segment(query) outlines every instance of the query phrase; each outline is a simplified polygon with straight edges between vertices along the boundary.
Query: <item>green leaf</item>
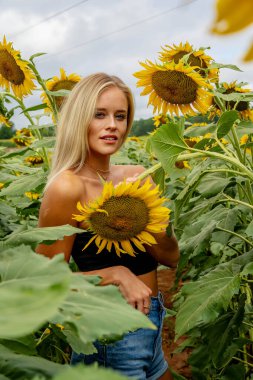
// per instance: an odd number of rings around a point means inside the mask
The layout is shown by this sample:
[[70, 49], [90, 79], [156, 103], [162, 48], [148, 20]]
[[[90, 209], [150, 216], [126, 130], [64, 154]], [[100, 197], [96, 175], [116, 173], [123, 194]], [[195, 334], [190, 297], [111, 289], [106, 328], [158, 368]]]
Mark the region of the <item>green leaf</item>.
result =
[[241, 276], [246, 276], [250, 274], [251, 275], [253, 275], [253, 264], [252, 262], [247, 264], [246, 264], [242, 272], [241, 271]]
[[[71, 287], [72, 291], [61, 305], [58, 314], [54, 316], [53, 323], [59, 323], [64, 326], [63, 333], [68, 337], [70, 332], [79, 337], [84, 344], [91, 343], [98, 339], [112, 338], [112, 336], [120, 336], [128, 331], [143, 327], [154, 329], [156, 328], [150, 320], [143, 314], [131, 307], [122, 296], [117, 287], [112, 285], [106, 286], [97, 286], [89, 282], [90, 276], [85, 277], [83, 274], [76, 274], [72, 276]], [[77, 349], [78, 347], [72, 347]]]
[[121, 375], [117, 372], [109, 368], [103, 368], [99, 367], [96, 365], [88, 365], [90, 366], [78, 365], [80, 366], [70, 367], [68, 368], [61, 373], [55, 376], [52, 380], [85, 380], [83, 379], [90, 380], [126, 380], [129, 378], [128, 377]]
[[47, 108], [47, 104], [43, 103], [38, 105], [37, 105], [24, 109], [21, 113], [29, 112], [34, 111], [35, 111]]
[[13, 157], [23, 155], [31, 148], [28, 147], [26, 147], [22, 149], [15, 149], [14, 151], [10, 152], [8, 152], [2, 156], [0, 157], [4, 159]]
[[51, 91], [47, 90], [46, 93], [50, 95], [58, 97], [61, 96], [65, 96], [69, 95], [70, 91], [70, 90], [63, 89], [61, 90], [55, 91]]
[[218, 139], [220, 139], [228, 134], [234, 123], [238, 118], [238, 112], [235, 110], [230, 110], [232, 111], [227, 111], [223, 113], [219, 119], [217, 124], [218, 128], [217, 131], [217, 135]]
[[3, 241], [4, 245], [9, 246], [18, 246], [21, 244], [25, 244], [33, 246], [34, 248], [39, 244], [37, 243], [51, 244], [55, 241], [61, 239], [65, 236], [70, 236], [76, 233], [82, 233], [85, 231], [82, 229], [76, 228], [70, 225], [63, 225], [55, 227], [31, 228], [24, 231], [17, 232], [13, 232], [12, 234], [7, 236], [7, 238]]
[[0, 339], [0, 345], [2, 345], [17, 353], [27, 355], [37, 355], [35, 337], [31, 334], [29, 335], [24, 337], [9, 339]]
[[248, 235], [246, 236], [253, 237], [253, 219], [248, 225], [245, 231], [245, 233]]
[[71, 273], [67, 265], [63, 260], [63, 255], [57, 255], [51, 260], [41, 255], [35, 254], [29, 246], [20, 245], [18, 248], [5, 250], [0, 257], [0, 304], [5, 306], [1, 308], [0, 319], [0, 337], [4, 339], [9, 339], [23, 336], [30, 333], [44, 324], [48, 319], [53, 317], [56, 313], [58, 308], [62, 303], [68, 292]]
[[15, 353], [5, 347], [0, 345], [0, 374], [5, 375], [8, 380], [29, 380], [34, 378], [34, 376], [46, 376], [42, 379], [51, 379], [55, 375], [64, 369], [65, 367], [59, 364], [50, 361], [40, 357], [30, 356]]
[[48, 53], [40, 52], [35, 54], [34, 54], [28, 59], [31, 61], [33, 61], [33, 59], [46, 54]]
[[160, 191], [164, 191], [165, 183], [165, 173], [163, 168], [161, 166], [159, 169], [155, 171], [152, 175], [152, 178], [157, 185], [159, 185], [159, 189]]
[[200, 184], [199, 184], [197, 189], [198, 191], [203, 197], [208, 198], [214, 196], [224, 190], [225, 187], [229, 184], [231, 179], [227, 177], [225, 177], [218, 173], [209, 173], [202, 178]]
[[166, 173], [171, 171], [170, 170], [174, 168], [175, 163], [179, 154], [188, 149], [188, 145], [184, 142], [183, 138], [179, 133], [177, 124], [169, 123], [168, 125], [164, 125], [157, 130], [155, 134], [150, 137], [150, 142], [153, 150], [156, 156], [161, 163]]
[[33, 142], [30, 146], [30, 148], [35, 149], [41, 148], [43, 147], [50, 148], [54, 147], [56, 138], [54, 137], [45, 137], [41, 140], [37, 140]]
[[17, 179], [11, 183], [8, 187], [4, 188], [0, 191], [0, 197], [6, 195], [10, 196], [23, 195], [25, 192], [30, 191], [36, 191], [36, 189], [44, 183], [46, 182], [47, 177], [45, 173], [41, 170], [41, 171], [42, 172], [33, 174], [17, 177]]
[[230, 263], [229, 263], [219, 265], [207, 274], [201, 277], [198, 281], [186, 284], [182, 289], [182, 294], [187, 296], [178, 313], [176, 321], [176, 335], [180, 336], [187, 332], [193, 328], [212, 322], [217, 318], [222, 310], [226, 310], [233, 295], [239, 291], [240, 283], [239, 266], [234, 266], [233, 271], [230, 267]]
[[231, 69], [233, 70], [242, 72], [242, 70], [235, 65], [229, 64], [213, 63], [209, 66], [208, 65], [208, 69], [219, 68], [217, 69], [226, 68]]
[[238, 305], [235, 311], [224, 314], [204, 329], [203, 334], [204, 338], [208, 343], [207, 351], [211, 354], [212, 360], [216, 368], [221, 368], [225, 366], [232, 358], [237, 352], [238, 348], [242, 348], [244, 342], [237, 340], [240, 336], [240, 329], [241, 329], [244, 316], [244, 311], [246, 296], [245, 294], [241, 294]]
[[[199, 254], [204, 252], [209, 247], [211, 235], [215, 228], [217, 223], [215, 220], [208, 220], [207, 224], [203, 224], [203, 222], [199, 222], [193, 225], [185, 227], [184, 233], [181, 239], [182, 243], [180, 245], [181, 250], [185, 253], [189, 253], [191, 258]], [[189, 236], [187, 239], [185, 235]]]

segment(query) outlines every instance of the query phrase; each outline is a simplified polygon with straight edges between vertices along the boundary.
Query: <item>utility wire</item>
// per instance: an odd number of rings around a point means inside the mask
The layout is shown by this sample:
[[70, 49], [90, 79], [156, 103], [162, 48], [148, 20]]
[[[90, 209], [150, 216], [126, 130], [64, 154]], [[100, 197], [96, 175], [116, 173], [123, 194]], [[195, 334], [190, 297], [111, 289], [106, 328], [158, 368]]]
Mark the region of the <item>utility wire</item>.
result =
[[44, 61], [48, 58], [50, 58], [57, 55], [64, 54], [75, 49], [79, 48], [107, 37], [113, 35], [131, 28], [144, 23], [151, 20], [159, 17], [163, 15], [186, 6], [199, 0], [190, 0], [186, 2], [186, 1], [179, 5], [169, 9], [163, 11], [131, 24], [116, 30], [94, 38], [66, 49], [53, 53], [49, 53], [45, 56], [41, 58], [41, 62], [43, 59]]
[[18, 32], [11, 35], [10, 38], [16, 37], [36, 27], [41, 24], [50, 20], [80, 5], [87, 2], [89, 0], [83, 0], [69, 7], [64, 9], [64, 10], [57, 12], [54, 14], [43, 19], [37, 23], [29, 26], [26, 28]]

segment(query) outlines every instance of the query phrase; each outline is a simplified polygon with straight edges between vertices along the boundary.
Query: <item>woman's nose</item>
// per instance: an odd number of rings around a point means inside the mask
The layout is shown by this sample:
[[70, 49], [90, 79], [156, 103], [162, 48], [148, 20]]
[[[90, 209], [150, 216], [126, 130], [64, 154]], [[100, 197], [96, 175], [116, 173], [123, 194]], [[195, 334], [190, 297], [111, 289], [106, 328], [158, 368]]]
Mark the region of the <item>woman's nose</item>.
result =
[[117, 125], [116, 127], [116, 121], [114, 117], [115, 116], [111, 116], [108, 121], [108, 123], [107, 128], [114, 129], [116, 129]]

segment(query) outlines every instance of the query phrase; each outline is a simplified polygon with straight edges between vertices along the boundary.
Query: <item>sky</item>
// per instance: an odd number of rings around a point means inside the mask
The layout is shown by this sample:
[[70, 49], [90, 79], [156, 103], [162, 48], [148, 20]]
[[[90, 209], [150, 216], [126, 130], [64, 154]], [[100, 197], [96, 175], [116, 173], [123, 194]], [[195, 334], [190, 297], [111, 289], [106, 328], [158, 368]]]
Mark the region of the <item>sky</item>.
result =
[[[147, 108], [148, 96], [140, 96], [141, 89], [136, 89], [136, 78], [131, 74], [142, 69], [138, 62], [148, 59], [152, 61], [158, 60], [158, 53], [162, 46], [176, 44], [187, 41], [196, 48], [203, 47], [211, 47], [206, 53], [213, 57], [217, 63], [234, 64], [240, 67], [243, 72], [223, 69], [220, 76], [223, 81], [232, 81], [236, 79], [240, 81], [247, 82], [253, 87], [253, 63], [243, 64], [242, 57], [250, 44], [253, 28], [249, 27], [239, 33], [226, 36], [219, 36], [211, 34], [210, 29], [215, 16], [215, 0], [72, 0], [60, 0], [56, 1], [48, 0], [39, 1], [31, 0], [0, 0], [1, 7], [0, 20], [0, 39], [6, 34], [7, 42], [12, 41], [14, 49], [19, 50], [23, 58], [28, 59], [32, 54], [43, 52], [48, 53], [36, 59], [37, 68], [44, 79], [59, 75], [59, 70], [62, 66], [67, 74], [76, 73], [82, 76], [101, 71], [118, 76], [125, 81], [133, 91], [136, 105], [136, 112], [135, 119], [152, 117], [152, 105]], [[29, 107], [39, 103], [38, 95], [25, 98], [25, 102]], [[16, 128], [21, 128], [25, 122], [23, 116], [16, 116], [15, 120]]]

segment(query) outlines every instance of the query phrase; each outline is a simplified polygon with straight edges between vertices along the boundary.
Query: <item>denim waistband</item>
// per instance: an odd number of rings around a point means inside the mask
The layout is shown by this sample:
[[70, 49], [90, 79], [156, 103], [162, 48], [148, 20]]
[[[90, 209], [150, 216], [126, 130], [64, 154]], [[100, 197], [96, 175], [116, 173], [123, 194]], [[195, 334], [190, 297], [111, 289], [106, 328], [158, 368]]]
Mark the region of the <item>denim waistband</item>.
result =
[[159, 291], [157, 296], [155, 297], [151, 296], [150, 310], [160, 310], [161, 308], [164, 309], [164, 301], [162, 293]]

